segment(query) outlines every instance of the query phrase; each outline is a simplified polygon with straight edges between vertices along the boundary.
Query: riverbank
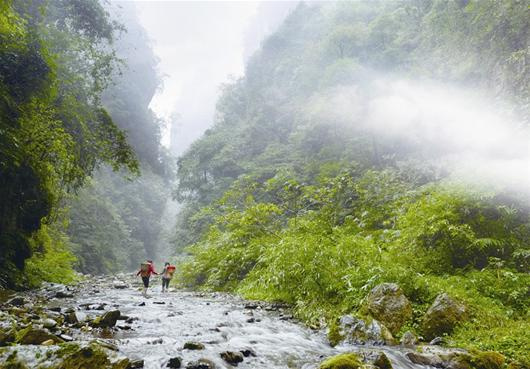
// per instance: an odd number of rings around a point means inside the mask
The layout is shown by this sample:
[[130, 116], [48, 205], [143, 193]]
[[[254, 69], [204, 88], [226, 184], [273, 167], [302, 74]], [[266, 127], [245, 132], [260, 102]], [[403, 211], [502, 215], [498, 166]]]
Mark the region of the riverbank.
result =
[[342, 367], [320, 364], [330, 357], [351, 352], [356, 353], [360, 364], [373, 368], [388, 369], [409, 369], [426, 368], [417, 361], [450, 353], [440, 348], [423, 346], [421, 355], [415, 346], [370, 346], [344, 342], [334, 347], [329, 343], [324, 330], [313, 330], [295, 321], [287, 308], [281, 305], [246, 301], [231, 295], [219, 293], [200, 293], [177, 291], [161, 294], [157, 279], [148, 299], [141, 295], [139, 281], [124, 275], [114, 277], [90, 277], [74, 286], [46, 284], [40, 289], [12, 295], [2, 306], [0, 317], [0, 350], [0, 368], [51, 368], [55, 369], [90, 368], [132, 369], [179, 368], [197, 369], [220, 368], [294, 368], [309, 369]]

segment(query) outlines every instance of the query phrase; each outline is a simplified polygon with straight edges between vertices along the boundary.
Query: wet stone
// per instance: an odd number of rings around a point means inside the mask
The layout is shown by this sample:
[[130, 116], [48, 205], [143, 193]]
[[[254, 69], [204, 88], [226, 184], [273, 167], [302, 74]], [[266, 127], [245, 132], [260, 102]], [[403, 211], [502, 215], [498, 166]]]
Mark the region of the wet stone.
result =
[[26, 300], [22, 297], [15, 297], [7, 301], [7, 304], [14, 306], [21, 306], [25, 304], [26, 302]]
[[109, 311], [105, 313], [100, 317], [96, 319], [93, 323], [93, 325], [99, 327], [103, 328], [107, 327], [114, 327], [121, 313], [119, 310], [112, 310], [114, 311]]
[[405, 355], [412, 363], [420, 365], [427, 365], [436, 367], [440, 367], [442, 365], [442, 361], [438, 356], [429, 354], [424, 354], [413, 352], [409, 352]]
[[169, 360], [166, 366], [168, 368], [177, 369], [175, 368], [180, 368], [182, 363], [182, 359], [179, 357], [174, 357], [170, 359]]
[[386, 355], [382, 352], [379, 352], [373, 363], [377, 368], [382, 369], [393, 369], [392, 365], [390, 361]]
[[236, 366], [244, 360], [243, 358], [243, 354], [239, 352], [225, 351], [220, 354], [221, 358], [228, 363], [233, 365]]
[[402, 346], [411, 347], [417, 344], [417, 339], [415, 335], [412, 332], [408, 331], [404, 333], [400, 341], [400, 343]]
[[240, 351], [243, 356], [246, 357], [255, 357], [257, 356], [254, 350], [249, 348], [248, 348]]
[[188, 350], [202, 350], [206, 347], [202, 344], [203, 343], [190, 341], [191, 342], [186, 342], [183, 347], [183, 349]]
[[436, 337], [430, 341], [429, 344], [432, 345], [441, 345], [443, 342], [443, 338], [441, 337]]
[[75, 324], [79, 322], [79, 320], [77, 315], [75, 312], [71, 312], [65, 315], [65, 322], [69, 324]]
[[68, 292], [62, 291], [57, 291], [54, 296], [57, 298], [72, 298], [73, 296], [74, 295]]
[[55, 320], [48, 318], [46, 319], [44, 319], [42, 323], [44, 327], [49, 329], [57, 326], [57, 322]]
[[61, 334], [60, 337], [60, 339], [61, 337], [64, 341], [69, 342], [73, 341], [73, 337], [70, 336], [65, 334]]
[[139, 369], [144, 367], [144, 360], [138, 359], [136, 360], [131, 360], [127, 368], [128, 369]]
[[200, 359], [197, 361], [195, 361], [187, 363], [186, 368], [187, 369], [213, 369], [215, 368], [215, 364], [211, 361], [207, 359]]
[[29, 327], [19, 332], [18, 343], [22, 344], [35, 345], [39, 345], [48, 340], [52, 340], [57, 343], [63, 342], [62, 339], [42, 329], [37, 329]]

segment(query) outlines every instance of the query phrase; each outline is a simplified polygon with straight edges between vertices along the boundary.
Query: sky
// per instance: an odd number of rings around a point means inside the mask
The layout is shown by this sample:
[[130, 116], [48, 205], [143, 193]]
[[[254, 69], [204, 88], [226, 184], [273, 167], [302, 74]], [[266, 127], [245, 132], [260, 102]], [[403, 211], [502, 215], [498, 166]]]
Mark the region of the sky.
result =
[[146, 30], [155, 53], [160, 58], [159, 71], [163, 78], [163, 86], [153, 99], [150, 106], [154, 112], [168, 123], [163, 135], [163, 145], [170, 146], [173, 153], [180, 154], [212, 124], [216, 102], [222, 84], [244, 74], [245, 59], [257, 49], [262, 39], [274, 30], [296, 3], [290, 2], [267, 2], [245, 1], [234, 2], [168, 1], [135, 1], [138, 16], [141, 24]]

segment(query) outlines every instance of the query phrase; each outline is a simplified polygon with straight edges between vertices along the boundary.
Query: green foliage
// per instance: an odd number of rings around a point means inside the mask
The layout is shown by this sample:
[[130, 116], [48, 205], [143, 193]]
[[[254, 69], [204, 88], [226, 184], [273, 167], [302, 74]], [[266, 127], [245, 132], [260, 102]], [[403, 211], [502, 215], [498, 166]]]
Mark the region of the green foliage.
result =
[[248, 62], [245, 77], [224, 88], [218, 104], [215, 125], [180, 158], [178, 164], [176, 197], [186, 204], [177, 221], [177, 250], [189, 254], [179, 279], [189, 287], [237, 291], [247, 297], [288, 302], [299, 317], [314, 325], [326, 319], [336, 336], [335, 318], [346, 313], [357, 313], [370, 289], [383, 282], [397, 282], [413, 304], [413, 317], [404, 328], [418, 333], [422, 316], [439, 293], [446, 292], [466, 303], [472, 316], [446, 339], [452, 344], [484, 350], [498, 350], [510, 358], [524, 361], [529, 299], [528, 280], [530, 229], [529, 211], [522, 201], [498, 190], [468, 188], [448, 181], [436, 162], [452, 148], [425, 149], [412, 138], [405, 143], [367, 128], [366, 101], [373, 99], [375, 77], [388, 74], [460, 84], [494, 91], [495, 96], [512, 100], [525, 125], [528, 121], [529, 77], [527, 40], [530, 27], [529, 7], [522, 1], [432, 1], [372, 2], [340, 2], [320, 4], [300, 4]]
[[[67, 272], [71, 261], [65, 250], [65, 242], [58, 233], [50, 231], [56, 212], [61, 205], [60, 201], [68, 191], [78, 188], [97, 166], [104, 162], [116, 168], [126, 167], [133, 173], [138, 173], [138, 164], [123, 132], [119, 130], [102, 106], [100, 96], [109, 81], [116, 60], [111, 47], [113, 34], [118, 28], [96, 0], [79, 2], [43, 1], [24, 2], [7, 0], [1, 3], [0, 26], [0, 196], [3, 200], [0, 206], [0, 232], [2, 255], [0, 259], [1, 283], [13, 287], [23, 281], [22, 271], [36, 244], [40, 244], [34, 259], [29, 261], [33, 283], [39, 277], [57, 280], [59, 272], [64, 272], [64, 279], [69, 279], [72, 274]], [[39, 272], [43, 262], [56, 263], [58, 272]], [[57, 247], [49, 245], [58, 241]]]
[[[414, 306], [414, 316], [405, 329], [419, 330], [421, 316], [439, 293], [447, 292], [464, 302], [470, 308], [473, 318], [453, 334], [451, 340], [464, 346], [498, 350], [515, 359], [521, 355], [520, 350], [501, 340], [494, 344], [484, 337], [487, 331], [507, 332], [505, 327], [523, 319], [530, 303], [528, 274], [514, 269], [513, 253], [527, 247], [525, 241], [530, 234], [528, 216], [524, 209], [508, 208], [486, 196], [451, 185], [432, 184], [412, 189], [397, 171], [369, 171], [361, 174], [355, 171], [342, 173], [332, 178], [319, 177], [320, 185], [301, 185], [286, 173], [279, 174], [262, 184], [241, 178], [216, 204], [201, 213], [212, 217], [213, 224], [202, 239], [187, 250], [193, 256], [181, 268], [180, 283], [210, 289], [236, 291], [249, 298], [282, 301], [291, 304], [299, 317], [312, 324], [319, 324], [323, 317], [332, 323], [337, 316], [358, 310], [369, 291], [379, 283], [394, 282], [399, 284]], [[522, 334], [514, 333], [512, 343], [524, 339]]]
[[70, 250], [70, 241], [64, 231], [57, 228], [57, 225], [51, 226], [43, 225], [35, 234], [31, 240], [33, 251], [33, 255], [26, 261], [25, 270], [28, 280], [29, 285], [33, 287], [38, 286], [41, 281], [48, 281], [56, 283], [71, 283], [77, 280], [77, 277], [73, 271], [73, 266], [76, 261]]

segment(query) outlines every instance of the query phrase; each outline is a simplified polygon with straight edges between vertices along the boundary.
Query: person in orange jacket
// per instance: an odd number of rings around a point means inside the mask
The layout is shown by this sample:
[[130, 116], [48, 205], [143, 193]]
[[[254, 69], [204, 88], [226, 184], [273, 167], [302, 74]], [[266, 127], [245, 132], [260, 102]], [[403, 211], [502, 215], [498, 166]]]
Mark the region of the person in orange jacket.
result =
[[158, 275], [158, 274], [154, 269], [154, 265], [152, 260], [147, 260], [146, 264], [142, 262], [140, 270], [137, 272], [136, 276], [141, 275], [142, 280], [144, 285], [144, 288], [142, 293], [146, 298], [147, 296], [147, 290], [149, 286], [149, 281], [152, 274]]

